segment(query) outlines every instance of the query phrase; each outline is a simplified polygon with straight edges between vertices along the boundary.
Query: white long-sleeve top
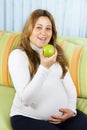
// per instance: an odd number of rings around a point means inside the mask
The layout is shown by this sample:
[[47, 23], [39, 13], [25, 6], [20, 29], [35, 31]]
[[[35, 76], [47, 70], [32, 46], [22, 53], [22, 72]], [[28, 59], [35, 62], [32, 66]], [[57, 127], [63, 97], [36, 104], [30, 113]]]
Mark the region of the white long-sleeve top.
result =
[[39, 65], [38, 69], [32, 80], [31, 80], [30, 76], [29, 67], [29, 61], [27, 56], [26, 53], [18, 49], [17, 49], [13, 51], [12, 51], [9, 57], [8, 65], [10, 74], [16, 91], [13, 102], [10, 114], [10, 116], [19, 115], [21, 115], [38, 119], [48, 120], [49, 117], [56, 114], [57, 115], [61, 114], [59, 111], [60, 108], [68, 108], [76, 112], [76, 96], [77, 98], [76, 90], [74, 84], [72, 80], [69, 72], [67, 72], [64, 78], [65, 79], [61, 79], [62, 71], [61, 67], [59, 64], [55, 64], [53, 65], [48, 69], [47, 69], [41, 65]]

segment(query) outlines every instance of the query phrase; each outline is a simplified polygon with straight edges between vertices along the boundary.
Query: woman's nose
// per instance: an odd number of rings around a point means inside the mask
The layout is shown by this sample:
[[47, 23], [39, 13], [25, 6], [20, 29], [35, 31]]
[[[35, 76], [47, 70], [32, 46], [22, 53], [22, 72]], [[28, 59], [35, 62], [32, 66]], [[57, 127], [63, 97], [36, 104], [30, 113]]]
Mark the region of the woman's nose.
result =
[[41, 29], [41, 34], [46, 35], [46, 30], [44, 28], [42, 31]]

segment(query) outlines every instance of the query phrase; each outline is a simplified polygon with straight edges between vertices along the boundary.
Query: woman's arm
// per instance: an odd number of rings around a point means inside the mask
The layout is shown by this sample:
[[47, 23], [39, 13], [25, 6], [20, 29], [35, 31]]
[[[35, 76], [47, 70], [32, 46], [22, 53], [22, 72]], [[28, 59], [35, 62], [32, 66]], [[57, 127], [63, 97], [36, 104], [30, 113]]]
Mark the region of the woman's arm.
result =
[[21, 100], [25, 105], [29, 105], [30, 104], [35, 100], [36, 100], [36, 98], [47, 76], [48, 70], [49, 69], [47, 69], [41, 65], [39, 67], [35, 75], [31, 81], [29, 69], [29, 62], [27, 57], [25, 53], [18, 49], [16, 50], [15, 50], [10, 54], [8, 64], [9, 70], [11, 77], [12, 80], [17, 94]]
[[76, 109], [77, 95], [76, 88], [69, 72], [70, 71], [68, 71], [65, 76], [63, 80], [62, 79], [63, 83], [63, 84], [67, 93], [69, 101], [69, 103], [68, 108], [72, 110], [72, 111], [76, 113]]

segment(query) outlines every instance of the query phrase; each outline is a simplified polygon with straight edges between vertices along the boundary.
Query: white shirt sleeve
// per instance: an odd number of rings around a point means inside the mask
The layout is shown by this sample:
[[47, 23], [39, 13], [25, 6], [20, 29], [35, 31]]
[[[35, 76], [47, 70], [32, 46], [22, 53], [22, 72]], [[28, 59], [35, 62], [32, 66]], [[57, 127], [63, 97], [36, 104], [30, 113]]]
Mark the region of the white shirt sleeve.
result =
[[47, 76], [48, 70], [49, 69], [44, 68], [41, 64], [39, 67], [35, 75], [31, 81], [29, 69], [29, 63], [27, 55], [25, 53], [18, 49], [17, 49], [12, 52], [11, 53], [9, 57], [8, 64], [10, 74], [15, 88], [17, 94], [21, 100], [26, 106], [27, 103], [27, 105], [31, 104], [31, 102], [35, 99], [38, 94], [39, 91]]
[[76, 88], [73, 81], [69, 72], [67, 72], [63, 80], [63, 84], [65, 88], [69, 99], [69, 103], [68, 108], [71, 109], [75, 114], [76, 112], [76, 107], [77, 95]]

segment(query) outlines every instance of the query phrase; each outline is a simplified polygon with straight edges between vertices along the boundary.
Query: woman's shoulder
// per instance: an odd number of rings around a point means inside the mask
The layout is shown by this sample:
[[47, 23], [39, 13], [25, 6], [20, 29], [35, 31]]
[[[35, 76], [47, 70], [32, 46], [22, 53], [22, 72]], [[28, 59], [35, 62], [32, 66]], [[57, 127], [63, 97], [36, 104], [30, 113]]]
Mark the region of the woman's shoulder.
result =
[[15, 57], [17, 56], [18, 57], [27, 57], [26, 53], [20, 49], [14, 49], [10, 54], [9, 56], [12, 57], [16, 56]]
[[20, 49], [15, 49], [11, 51], [10, 55], [25, 55], [25, 52]]
[[20, 49], [14, 49], [9, 55], [9, 60], [11, 61], [15, 60], [13, 61], [23, 60], [21, 61], [25, 60], [28, 61], [28, 58], [25, 52]]

